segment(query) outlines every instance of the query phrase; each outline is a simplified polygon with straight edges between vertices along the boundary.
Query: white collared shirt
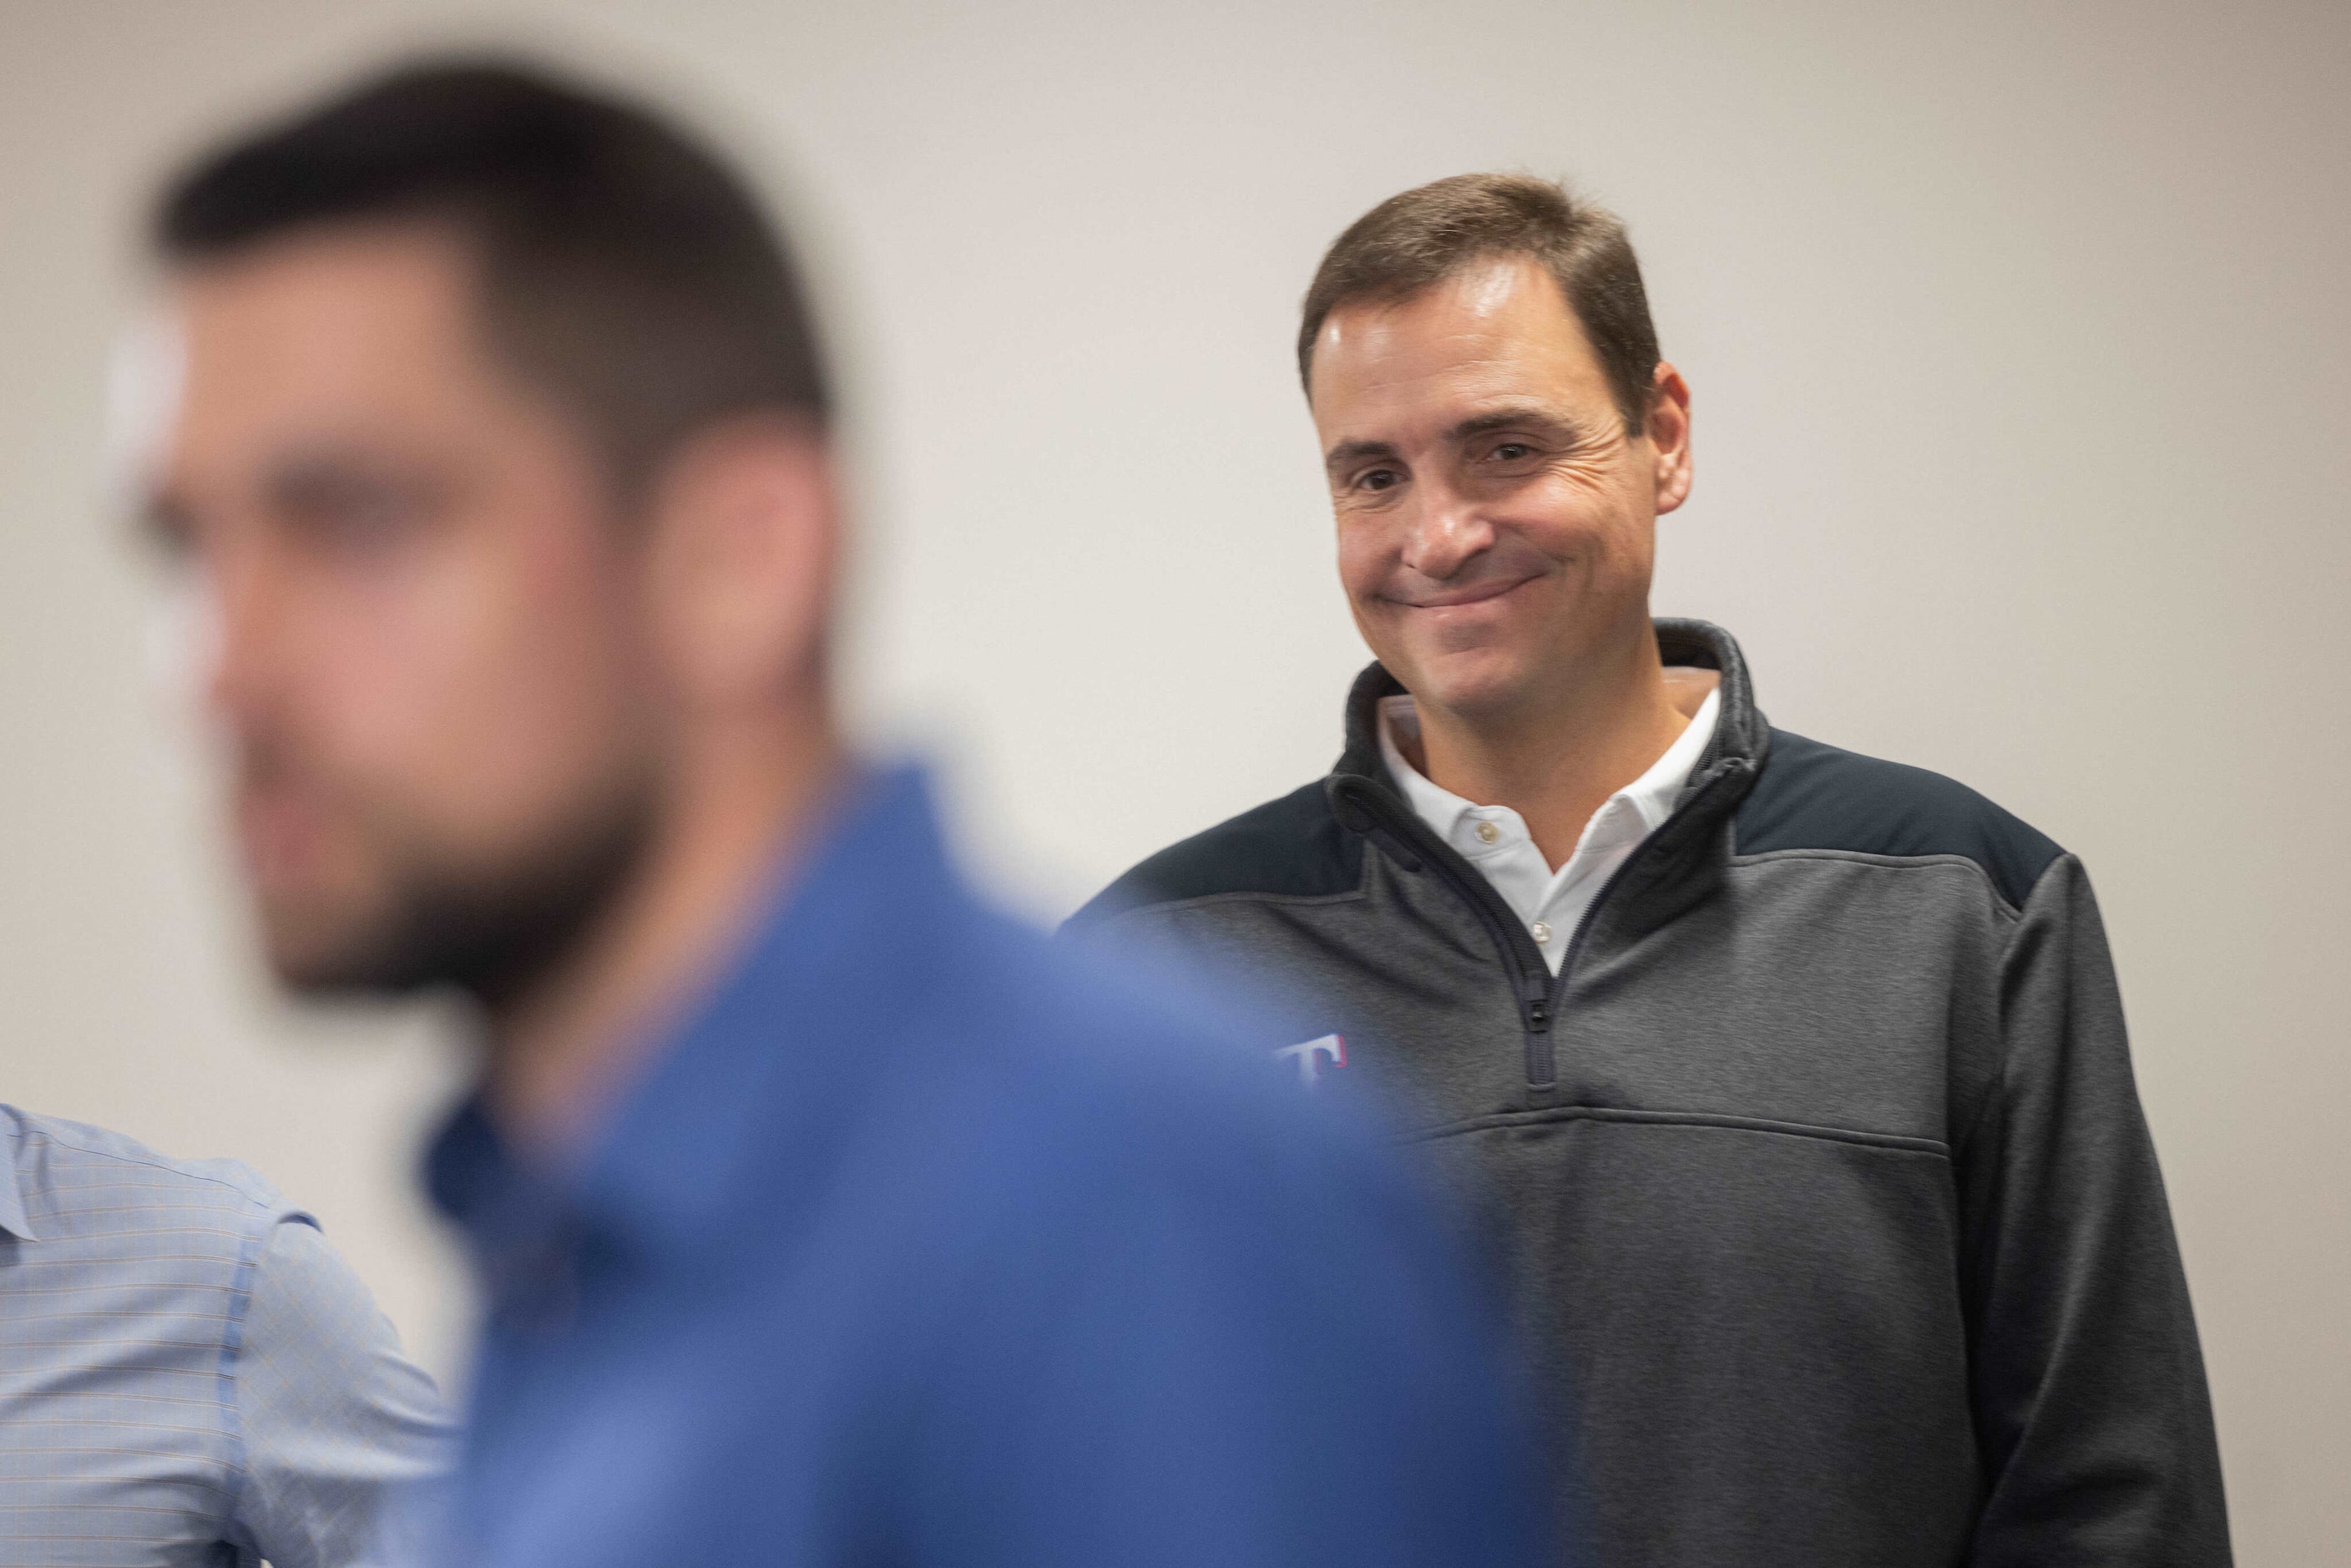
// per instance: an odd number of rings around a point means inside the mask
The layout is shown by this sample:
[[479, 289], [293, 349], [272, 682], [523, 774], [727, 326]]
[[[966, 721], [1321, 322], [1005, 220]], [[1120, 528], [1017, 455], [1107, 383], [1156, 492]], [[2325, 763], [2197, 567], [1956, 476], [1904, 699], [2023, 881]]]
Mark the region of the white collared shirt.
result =
[[1440, 838], [1483, 874], [1526, 925], [1552, 974], [1558, 974], [1578, 923], [1609, 877], [1647, 835], [1667, 821], [1715, 728], [1719, 693], [1709, 693], [1682, 734], [1641, 777], [1612, 796], [1588, 821], [1570, 858], [1553, 872], [1518, 812], [1506, 806], [1480, 806], [1435, 785], [1405, 758], [1398, 737], [1417, 740], [1419, 726], [1414, 699], [1406, 694], [1386, 697], [1379, 704], [1379, 738], [1385, 763], [1412, 809]]

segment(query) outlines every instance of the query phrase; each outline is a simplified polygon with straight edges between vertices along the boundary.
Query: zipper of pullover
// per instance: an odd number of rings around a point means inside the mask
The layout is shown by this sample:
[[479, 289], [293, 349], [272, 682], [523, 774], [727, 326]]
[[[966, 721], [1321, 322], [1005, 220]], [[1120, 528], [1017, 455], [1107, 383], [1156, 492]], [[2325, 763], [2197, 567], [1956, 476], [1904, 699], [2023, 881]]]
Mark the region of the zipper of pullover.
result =
[[1374, 786], [1350, 790], [1373, 821], [1369, 835], [1408, 870], [1432, 869], [1460, 896], [1485, 926], [1497, 946], [1512, 986], [1526, 1038], [1527, 1071], [1533, 1082], [1539, 1061], [1547, 1068], [1552, 1057], [1548, 1035], [1556, 1009], [1550, 973], [1535, 945], [1518, 916], [1490, 883], [1470, 867], [1415, 813]]
[[[1516, 994], [1525, 1034], [1526, 1077], [1531, 1087], [1546, 1090], [1557, 1084], [1554, 1027], [1562, 1015], [1574, 965], [1595, 918], [1627, 874], [1657, 847], [1677, 823], [1695, 820], [1699, 809], [1728, 779], [1745, 773], [1750, 765], [1744, 758], [1729, 758], [1718, 765], [1668, 821], [1644, 839], [1607, 878], [1575, 925], [1557, 976], [1552, 977], [1520, 917], [1488, 880], [1470, 866], [1407, 807], [1391, 803], [1381, 790], [1364, 789], [1361, 797], [1378, 821], [1377, 831], [1392, 839], [1400, 835], [1411, 848], [1401, 857], [1411, 870], [1419, 861], [1437, 872], [1470, 905], [1495, 940]], [[1391, 853], [1405, 846], [1390, 844]]]
[[[1677, 824], [1699, 821], [1699, 810], [1727, 779], [1746, 773], [1751, 765], [1745, 758], [1726, 758], [1702, 780], [1695, 793], [1657, 830], [1645, 837], [1608, 877], [1579, 919], [1552, 984], [1549, 1012], [1554, 1019], [1563, 1011], [1565, 995], [1578, 956], [1598, 913], [1632, 870], [1662, 844]], [[1530, 1040], [1530, 1083], [1545, 1088], [1556, 1082], [1553, 1039], [1547, 1031], [1541, 1040], [1541, 1062], [1534, 1062], [1536, 1041]]]

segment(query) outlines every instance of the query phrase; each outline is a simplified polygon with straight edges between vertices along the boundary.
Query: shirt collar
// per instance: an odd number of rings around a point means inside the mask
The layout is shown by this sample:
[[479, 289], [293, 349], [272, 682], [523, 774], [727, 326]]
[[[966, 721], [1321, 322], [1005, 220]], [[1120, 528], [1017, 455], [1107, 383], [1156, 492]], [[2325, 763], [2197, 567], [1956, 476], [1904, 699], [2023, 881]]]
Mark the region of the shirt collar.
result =
[[427, 1148], [423, 1181], [433, 1203], [460, 1228], [493, 1315], [507, 1322], [552, 1319], [559, 1310], [555, 1301], [569, 1294], [571, 1280], [567, 1247], [577, 1232], [574, 1206], [557, 1182], [517, 1157], [500, 1137], [478, 1094], [467, 1098], [453, 1113]]
[[1415, 699], [1406, 693], [1381, 698], [1377, 707], [1377, 737], [1382, 756], [1391, 777], [1413, 810], [1448, 844], [1457, 842], [1462, 819], [1478, 809], [1475, 803], [1435, 784], [1410, 761], [1402, 748], [1402, 737], [1418, 738], [1419, 727]]
[[[1413, 696], [1404, 694], [1382, 697], [1377, 707], [1379, 746], [1389, 773], [1415, 812], [1449, 843], [1458, 843], [1462, 820], [1473, 812], [1490, 810], [1435, 784], [1412, 764], [1401, 748], [1400, 737], [1418, 737], [1418, 719]], [[1653, 831], [1671, 816], [1678, 797], [1713, 735], [1719, 711], [1719, 689], [1709, 693], [1680, 736], [1640, 777], [1613, 795], [1602, 810], [1623, 800], [1637, 811], [1646, 831]]]
[[906, 996], [905, 968], [925, 964], [925, 944], [908, 940], [960, 895], [948, 869], [925, 776], [910, 767], [864, 778], [820, 840], [799, 855], [732, 968], [669, 1040], [578, 1170], [568, 1176], [525, 1166], [502, 1141], [476, 1099], [459, 1107], [426, 1153], [425, 1186], [434, 1203], [464, 1229], [492, 1296], [529, 1297], [549, 1252], [590, 1237], [632, 1250], [687, 1241], [724, 1218], [744, 1161], [815, 1144], [815, 1130], [841, 1098], [839, 1077], [856, 1069], [857, 1045], [885, 1029], [882, 1015]]
[[0, 1106], [0, 1229], [22, 1240], [38, 1240], [26, 1213], [18, 1160], [23, 1136], [21, 1119], [13, 1107]]
[[1698, 760], [1714, 735], [1720, 708], [1719, 688], [1709, 692], [1682, 734], [1639, 779], [1620, 792], [1618, 798], [1629, 800], [1639, 812], [1647, 830], [1653, 831], [1670, 817]]

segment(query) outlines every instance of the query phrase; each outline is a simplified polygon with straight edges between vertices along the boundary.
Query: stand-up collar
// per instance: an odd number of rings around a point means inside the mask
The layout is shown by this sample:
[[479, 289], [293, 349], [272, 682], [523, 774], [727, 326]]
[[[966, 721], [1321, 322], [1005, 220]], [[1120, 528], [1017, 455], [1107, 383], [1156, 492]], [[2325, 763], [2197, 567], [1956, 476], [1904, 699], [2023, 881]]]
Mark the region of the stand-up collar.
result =
[[[1662, 924], [1706, 895], [1718, 880], [1729, 853], [1729, 819], [1763, 766], [1770, 746], [1770, 727], [1756, 707], [1746, 664], [1735, 641], [1719, 627], [1697, 620], [1658, 619], [1654, 623], [1661, 654], [1667, 664], [1718, 671], [1719, 705], [1714, 732], [1689, 775], [1674, 815], [1655, 834], [1607, 898], [1606, 923], [1644, 930]], [[1479, 874], [1421, 824], [1388, 777], [1379, 743], [1378, 704], [1405, 688], [1384, 667], [1374, 662], [1356, 678], [1347, 704], [1345, 749], [1324, 787], [1341, 825], [1379, 846], [1408, 871], [1419, 872], [1429, 856], [1471, 879]]]
[[[1698, 619], [1659, 618], [1653, 622], [1663, 662], [1668, 665], [1714, 670], [1719, 673], [1720, 701], [1714, 736], [1691, 772], [1692, 786], [1714, 773], [1725, 760], [1742, 760], [1750, 771], [1761, 767], [1769, 746], [1769, 726], [1756, 708], [1747, 665], [1736, 641], [1723, 629]], [[1405, 692], [1405, 686], [1376, 661], [1357, 675], [1347, 702], [1345, 749], [1333, 770], [1334, 776], [1353, 776], [1386, 788], [1388, 783], [1379, 744], [1378, 705], [1385, 697]]]

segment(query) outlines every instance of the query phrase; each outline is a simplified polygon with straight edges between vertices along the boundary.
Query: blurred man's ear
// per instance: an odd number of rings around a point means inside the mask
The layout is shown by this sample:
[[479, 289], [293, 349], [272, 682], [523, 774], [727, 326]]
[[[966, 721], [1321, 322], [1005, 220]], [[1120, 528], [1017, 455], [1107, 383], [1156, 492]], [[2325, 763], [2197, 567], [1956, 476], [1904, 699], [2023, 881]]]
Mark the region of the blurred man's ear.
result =
[[1655, 371], [1649, 409], [1644, 433], [1655, 452], [1655, 509], [1659, 515], [1674, 510], [1687, 498], [1692, 481], [1690, 391], [1677, 370], [1668, 362], [1660, 361]]
[[728, 420], [686, 441], [664, 468], [648, 514], [648, 590], [651, 631], [664, 677], [688, 711], [727, 709], [800, 695], [799, 688], [822, 682], [840, 532], [838, 498], [828, 445], [811, 421], [776, 413]]

